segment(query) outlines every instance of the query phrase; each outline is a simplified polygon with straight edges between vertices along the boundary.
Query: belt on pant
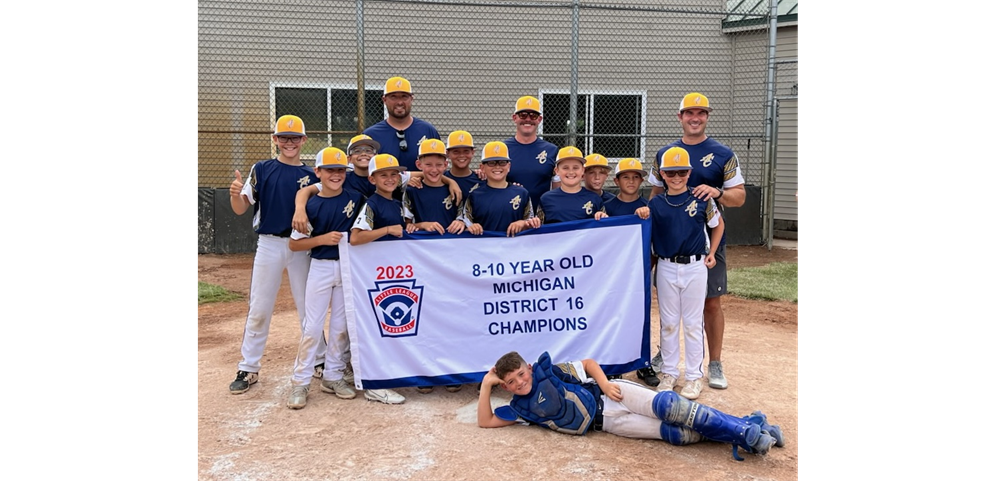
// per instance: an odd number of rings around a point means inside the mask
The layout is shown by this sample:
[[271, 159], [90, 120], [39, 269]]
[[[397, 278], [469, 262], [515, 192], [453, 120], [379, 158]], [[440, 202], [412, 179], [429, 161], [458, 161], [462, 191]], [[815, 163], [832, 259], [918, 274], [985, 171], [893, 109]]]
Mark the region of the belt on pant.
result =
[[691, 256], [675, 256], [671, 258], [662, 258], [662, 260], [675, 263], [682, 264], [689, 264], [693, 262], [696, 262], [705, 258], [705, 255], [695, 255]]

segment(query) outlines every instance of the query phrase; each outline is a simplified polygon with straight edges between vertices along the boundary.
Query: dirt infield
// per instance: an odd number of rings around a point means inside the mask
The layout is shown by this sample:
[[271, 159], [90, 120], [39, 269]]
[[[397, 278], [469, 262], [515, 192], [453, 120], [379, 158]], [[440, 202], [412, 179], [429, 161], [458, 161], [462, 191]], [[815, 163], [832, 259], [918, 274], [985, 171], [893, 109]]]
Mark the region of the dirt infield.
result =
[[[286, 280], [280, 293], [258, 383], [242, 396], [227, 392], [240, 360], [239, 346], [247, 310], [247, 299], [200, 306], [198, 337], [198, 471], [200, 480], [268, 481], [353, 479], [358, 480], [511, 480], [534, 479], [579, 480], [725, 480], [729, 479], [798, 480], [798, 305], [790, 302], [759, 302], [727, 296], [723, 299], [726, 321], [723, 361], [730, 388], [725, 390], [704, 389], [698, 401], [738, 416], [759, 409], [784, 430], [788, 446], [774, 449], [765, 458], [746, 454], [744, 463], [733, 460], [730, 445], [709, 442], [679, 448], [660, 441], [628, 439], [596, 431], [582, 437], [564, 435], [533, 426], [484, 429], [476, 427], [476, 390], [469, 386], [454, 394], [439, 388], [427, 395], [408, 387], [397, 390], [407, 398], [406, 404], [392, 406], [366, 401], [361, 395], [346, 401], [320, 391], [314, 381], [306, 408], [292, 411], [285, 406], [300, 332]], [[247, 296], [252, 262], [252, 255], [199, 255], [198, 280], [219, 285]], [[797, 262], [797, 250], [736, 245], [727, 249], [729, 267], [757, 266], [776, 261]], [[659, 322], [654, 295], [651, 333], [657, 343]], [[507, 393], [500, 391], [491, 402], [507, 400]], [[638, 381], [633, 372], [624, 377]]]

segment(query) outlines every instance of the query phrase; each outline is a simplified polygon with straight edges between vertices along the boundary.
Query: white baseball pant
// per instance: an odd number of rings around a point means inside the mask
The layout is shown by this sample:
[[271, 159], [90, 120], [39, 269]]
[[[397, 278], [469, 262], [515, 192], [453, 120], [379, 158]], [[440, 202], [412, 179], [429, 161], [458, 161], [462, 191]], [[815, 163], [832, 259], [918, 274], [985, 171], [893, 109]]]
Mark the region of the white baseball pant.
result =
[[[309, 386], [315, 364], [325, 362], [323, 378], [330, 381], [342, 379], [345, 363], [342, 358], [348, 346], [344, 300], [344, 290], [342, 283], [340, 261], [334, 260], [312, 259], [307, 281], [305, 320], [292, 380], [294, 386]], [[326, 317], [330, 309], [331, 313], [328, 330], [329, 341], [326, 348], [324, 334]]]
[[294, 252], [289, 249], [289, 239], [270, 235], [259, 235], [252, 268], [249, 299], [249, 308], [241, 348], [242, 359], [237, 368], [242, 371], [258, 373], [269, 330], [277, 296], [282, 282], [284, 269], [286, 269], [302, 330], [303, 330], [305, 307], [304, 299], [310, 261], [307, 251]]
[[662, 372], [679, 379], [678, 364], [680, 360], [679, 329], [683, 318], [685, 371], [685, 381], [692, 381], [703, 377], [702, 365], [704, 357], [703, 336], [704, 329], [703, 312], [707, 289], [708, 271], [703, 259], [687, 264], [675, 263], [661, 259], [657, 261], [656, 280], [661, 329]]

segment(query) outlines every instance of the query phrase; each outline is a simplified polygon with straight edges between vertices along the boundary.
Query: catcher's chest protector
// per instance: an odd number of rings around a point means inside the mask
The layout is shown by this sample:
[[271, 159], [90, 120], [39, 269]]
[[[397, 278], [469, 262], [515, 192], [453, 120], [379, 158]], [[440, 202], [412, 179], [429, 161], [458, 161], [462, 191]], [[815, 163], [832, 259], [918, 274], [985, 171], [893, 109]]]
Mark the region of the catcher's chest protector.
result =
[[521, 418], [559, 432], [578, 435], [584, 435], [592, 424], [598, 405], [595, 394], [580, 384], [565, 381], [553, 372], [554, 367], [548, 352], [544, 352], [533, 366], [532, 390], [527, 396], [514, 395], [508, 406]]

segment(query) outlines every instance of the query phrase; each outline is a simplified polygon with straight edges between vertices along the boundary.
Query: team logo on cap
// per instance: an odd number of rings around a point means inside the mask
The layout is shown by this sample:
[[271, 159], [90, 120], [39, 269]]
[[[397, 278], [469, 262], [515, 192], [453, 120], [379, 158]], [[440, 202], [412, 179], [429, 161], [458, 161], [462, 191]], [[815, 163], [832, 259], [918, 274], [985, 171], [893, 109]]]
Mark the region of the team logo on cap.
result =
[[395, 86], [395, 87], [399, 89], [402, 87], [403, 81], [399, 79], [399, 80], [396, 81]]
[[374, 314], [377, 319], [382, 337], [404, 337], [417, 335], [418, 321], [420, 316], [421, 298], [424, 286], [417, 286], [415, 279], [409, 280], [396, 280], [376, 282], [374, 289], [369, 289], [368, 293]]
[[493, 152], [495, 155], [500, 153], [501, 149], [500, 150], [500, 145], [495, 145], [493, 149]]
[[696, 96], [694, 100], [694, 102], [696, 105], [700, 105], [701, 103], [701, 96]]

